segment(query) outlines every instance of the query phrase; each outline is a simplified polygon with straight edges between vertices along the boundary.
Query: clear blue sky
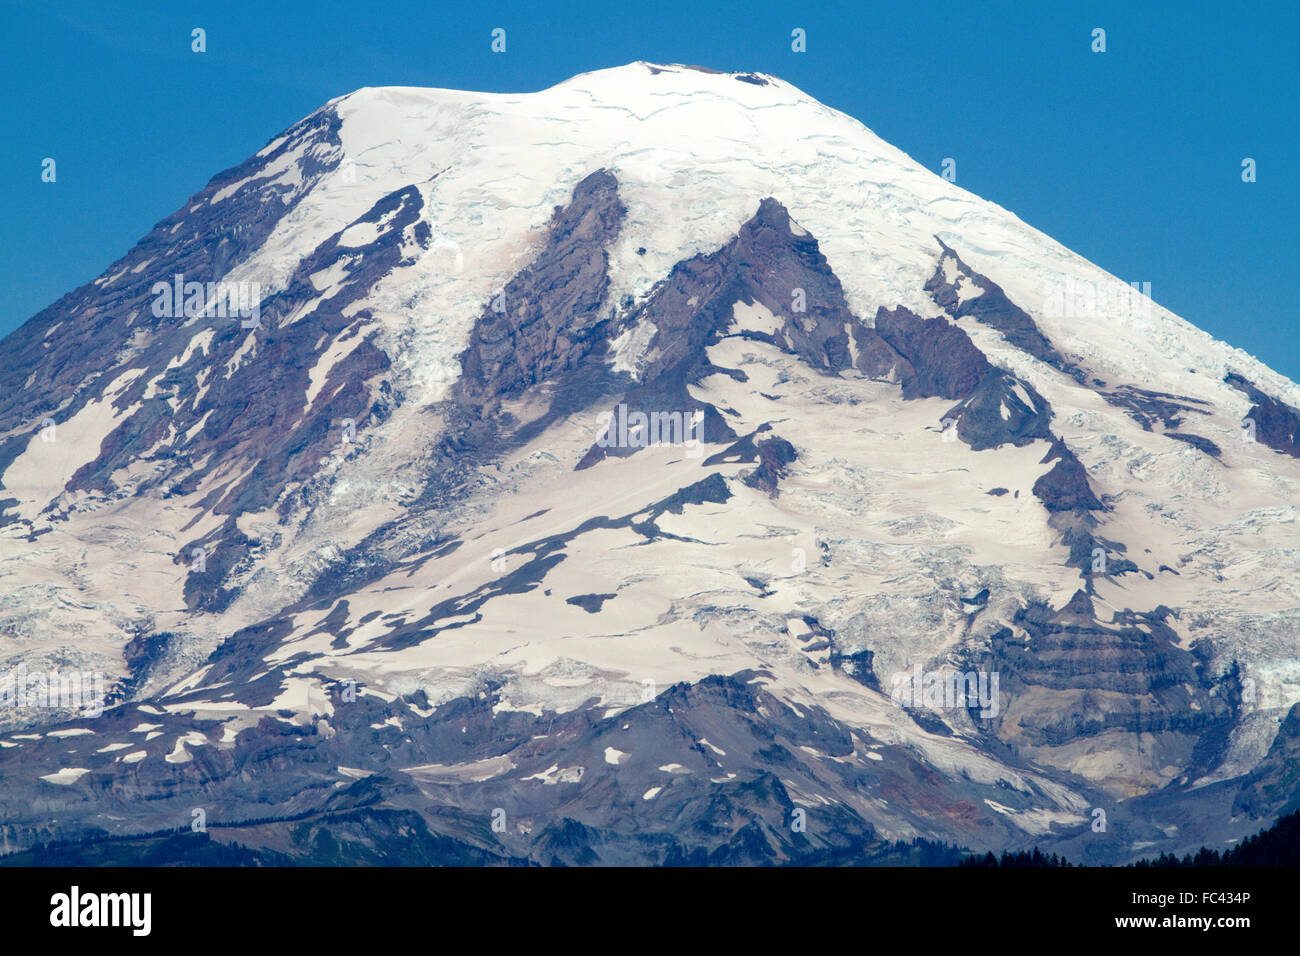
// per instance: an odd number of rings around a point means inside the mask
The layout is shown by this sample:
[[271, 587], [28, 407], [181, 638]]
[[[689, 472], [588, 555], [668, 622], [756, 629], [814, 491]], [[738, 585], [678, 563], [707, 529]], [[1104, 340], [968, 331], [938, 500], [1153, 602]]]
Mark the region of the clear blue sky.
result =
[[[0, 64], [6, 109], [0, 160], [0, 333], [6, 333], [73, 287], [94, 277], [217, 172], [241, 162], [278, 132], [334, 96], [368, 85], [419, 85], [499, 91], [535, 91], [582, 72], [640, 59], [773, 73], [850, 115], [937, 172], [944, 156], [957, 159], [958, 184], [999, 204], [1126, 281], [1150, 281], [1156, 301], [1300, 381], [1298, 158], [1300, 154], [1300, 7], [1295, 3], [1126, 3], [764, 2], [523, 3], [357, 2], [76, 2], [0, 0]], [[507, 53], [490, 52], [490, 30], [507, 29]], [[193, 27], [207, 30], [207, 53], [189, 51]], [[1258, 161], [1258, 182], [1241, 182], [1242, 157]], [[41, 183], [41, 160], [57, 160], [57, 183]], [[789, 49], [793, 27], [807, 30], [807, 53]], [[1090, 52], [1094, 27], [1107, 30], [1107, 53]]]

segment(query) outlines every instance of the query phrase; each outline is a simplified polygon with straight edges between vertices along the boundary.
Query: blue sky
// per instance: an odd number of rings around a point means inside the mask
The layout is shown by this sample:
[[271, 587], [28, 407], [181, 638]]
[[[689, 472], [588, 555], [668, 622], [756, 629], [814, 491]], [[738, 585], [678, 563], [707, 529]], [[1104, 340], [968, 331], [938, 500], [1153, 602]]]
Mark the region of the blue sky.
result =
[[[503, 91], [539, 90], [581, 72], [640, 59], [773, 73], [850, 115], [937, 172], [944, 157], [956, 158], [958, 184], [999, 204], [1126, 281], [1150, 281], [1153, 299], [1300, 381], [1300, 313], [1295, 286], [1300, 249], [1297, 167], [1300, 150], [1300, 7], [1293, 3], [872, 3], [616, 3], [262, 2], [0, 2], [0, 64], [7, 115], [0, 157], [0, 333], [6, 333], [72, 288], [94, 277], [217, 172], [235, 165], [329, 98], [368, 85], [416, 85]], [[504, 56], [489, 49], [492, 28], [508, 30]], [[192, 28], [207, 30], [207, 53], [190, 52]], [[807, 30], [807, 53], [790, 51], [792, 28]], [[1257, 160], [1258, 181], [1241, 182], [1242, 158]], [[57, 183], [41, 183], [43, 158], [57, 161]], [[1107, 31], [1105, 54], [1089, 50], [1096, 26]]]

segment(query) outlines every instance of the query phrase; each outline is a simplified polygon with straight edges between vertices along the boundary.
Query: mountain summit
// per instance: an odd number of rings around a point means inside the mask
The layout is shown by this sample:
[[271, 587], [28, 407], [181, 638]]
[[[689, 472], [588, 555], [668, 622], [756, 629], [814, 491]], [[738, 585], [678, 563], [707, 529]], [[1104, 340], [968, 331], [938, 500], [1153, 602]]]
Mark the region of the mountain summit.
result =
[[1113, 863], [1236, 840], [1298, 805], [1300, 388], [1247, 355], [1215, 340], [1001, 209], [933, 174], [853, 120], [771, 76], [636, 62], [525, 95], [371, 87], [330, 102], [209, 183], [105, 271], [4, 338], [0, 398], [0, 647], [6, 660], [0, 778], [8, 853], [59, 841], [87, 859], [124, 859], [202, 815], [209, 838], [269, 862], [702, 863], [883, 861], [913, 837], [981, 851], [1041, 846], [1084, 862]]

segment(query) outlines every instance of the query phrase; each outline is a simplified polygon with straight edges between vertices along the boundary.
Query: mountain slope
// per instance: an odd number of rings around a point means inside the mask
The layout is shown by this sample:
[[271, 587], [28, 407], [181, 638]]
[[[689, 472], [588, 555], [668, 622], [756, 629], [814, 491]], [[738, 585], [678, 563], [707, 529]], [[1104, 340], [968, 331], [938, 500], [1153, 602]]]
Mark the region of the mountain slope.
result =
[[[1296, 527], [1300, 389], [1241, 352], [1215, 341], [1001, 210], [934, 176], [851, 120], [771, 77], [636, 63], [523, 96], [373, 88], [333, 101], [212, 182], [93, 283], [68, 295], [6, 339], [0, 426], [0, 571], [10, 583], [0, 620], [8, 666], [105, 674], [112, 705], [99, 716], [26, 700], [9, 709], [1, 754], [6, 849], [171, 830], [200, 808], [214, 837], [287, 858], [311, 856], [301, 828], [382, 844], [398, 816], [477, 862], [774, 862], [845, 857], [918, 836], [978, 850], [1057, 845], [1073, 859], [1113, 862], [1245, 836], [1294, 799], [1294, 757], [1284, 721], [1300, 700]], [[1104, 307], [1078, 309], [1078, 288]]]

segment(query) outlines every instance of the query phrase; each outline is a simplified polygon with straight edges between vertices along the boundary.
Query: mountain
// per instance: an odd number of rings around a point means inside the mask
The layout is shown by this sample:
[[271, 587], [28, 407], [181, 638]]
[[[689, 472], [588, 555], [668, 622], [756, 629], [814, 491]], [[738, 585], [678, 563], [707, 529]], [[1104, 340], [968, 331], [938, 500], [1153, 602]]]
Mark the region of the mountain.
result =
[[405, 88], [364, 89], [332, 101], [214, 179], [96, 279], [41, 312], [0, 343], [0, 636], [0, 804], [4, 854], [58, 844], [60, 859], [104, 860], [106, 841], [170, 860], [176, 831], [201, 830], [232, 854], [285, 862], [721, 864], [890, 861], [897, 841], [923, 840], [983, 853], [1039, 848], [1079, 862], [1118, 863], [1239, 841], [1300, 804], [1299, 388], [1246, 354], [1217, 341], [997, 207], [934, 175], [857, 123], [771, 76], [636, 62], [519, 96]]

